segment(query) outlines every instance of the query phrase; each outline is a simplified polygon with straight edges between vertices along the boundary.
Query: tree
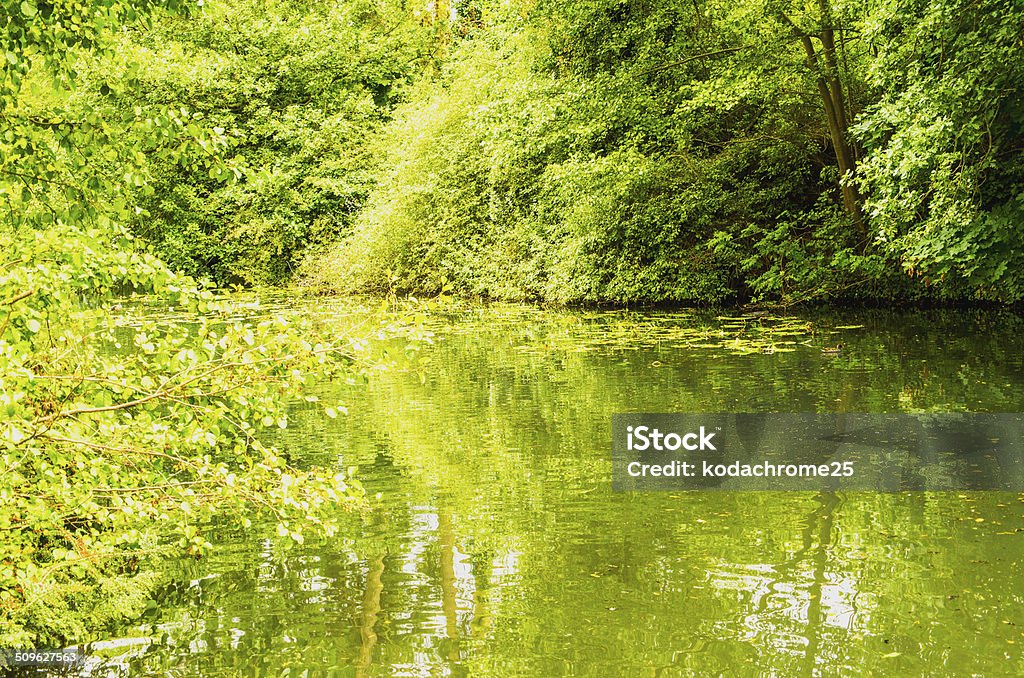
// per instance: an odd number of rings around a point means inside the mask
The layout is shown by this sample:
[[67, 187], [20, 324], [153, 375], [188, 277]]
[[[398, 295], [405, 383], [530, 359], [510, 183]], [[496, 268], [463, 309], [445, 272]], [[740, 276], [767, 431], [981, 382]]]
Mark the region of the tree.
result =
[[[274, 285], [288, 282], [303, 256], [348, 232], [353, 215], [363, 206], [376, 160], [366, 146], [400, 99], [405, 85], [421, 69], [428, 57], [427, 28], [415, 22], [401, 2], [271, 3], [249, 0], [218, 0], [193, 17], [163, 17], [148, 30], [131, 32], [118, 43], [118, 57], [99, 66], [115, 82], [138, 82], [108, 103], [115, 111], [126, 112], [172, 100], [203, 116], [205, 127], [222, 129], [239, 180], [224, 182], [201, 166], [193, 167], [170, 158], [153, 163], [152, 192], [137, 199], [143, 212], [131, 221], [131, 230], [153, 246], [155, 252], [176, 269], [220, 284]], [[126, 55], [138, 68], [123, 67]]]
[[[99, 0], [62, 4], [5, 1], [0, 53], [7, 61], [0, 92], [0, 424], [0, 646], [44, 646], [86, 639], [110, 624], [138, 614], [157, 578], [152, 569], [166, 553], [203, 554], [214, 525], [245, 525], [262, 518], [273, 520], [283, 541], [303, 541], [306, 530], [335, 531], [340, 510], [360, 505], [361, 490], [349, 474], [331, 469], [296, 470], [266, 440], [265, 431], [287, 426], [288, 402], [306, 386], [359, 368], [351, 339], [311, 322], [280, 317], [263, 322], [239, 320], [239, 309], [171, 271], [128, 234], [124, 224], [137, 213], [136, 191], [146, 189], [152, 162], [175, 162], [229, 181], [235, 175], [220, 154], [225, 147], [222, 131], [203, 128], [200, 117], [181, 107], [151, 104], [116, 117], [101, 99], [107, 93], [75, 90], [95, 58], [110, 48], [119, 31], [169, 10], [183, 9], [183, 3]], [[120, 323], [103, 308], [115, 294], [156, 294], [155, 303], [175, 313], [168, 321], [146, 314], [136, 323]]]
[[[847, 110], [836, 44], [837, 22], [829, 0], [818, 0], [819, 14], [816, 28], [810, 30], [802, 28], [784, 11], [779, 12], [780, 17], [799, 39], [805, 53], [807, 68], [812, 73], [823, 106], [839, 172], [844, 207], [866, 246], [868, 238], [867, 230], [861, 207], [861, 199], [854, 178], [856, 170], [856, 150], [850, 137], [849, 128], [852, 121], [851, 113]], [[819, 41], [823, 64], [819, 60], [814, 38]]]
[[967, 286], [983, 299], [1013, 301], [1024, 296], [1024, 116], [1024, 62], [1020, 59], [1024, 8], [1012, 0], [899, 2], [879, 1], [864, 37], [877, 55], [870, 71], [871, 83], [880, 93], [854, 127], [865, 151], [858, 178], [868, 198], [866, 206], [879, 246], [908, 274], [940, 288]]

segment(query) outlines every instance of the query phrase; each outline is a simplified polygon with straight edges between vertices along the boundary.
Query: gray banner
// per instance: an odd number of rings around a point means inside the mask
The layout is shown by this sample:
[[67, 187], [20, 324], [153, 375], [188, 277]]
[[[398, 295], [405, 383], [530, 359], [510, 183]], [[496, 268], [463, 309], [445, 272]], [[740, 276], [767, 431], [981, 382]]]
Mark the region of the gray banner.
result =
[[776, 490], [807, 491], [825, 490], [914, 491], [981, 490], [1024, 491], [1024, 414], [947, 413], [925, 414], [724, 414], [627, 413], [613, 415], [613, 488], [620, 491], [643, 490], [716, 490], [739, 491]]

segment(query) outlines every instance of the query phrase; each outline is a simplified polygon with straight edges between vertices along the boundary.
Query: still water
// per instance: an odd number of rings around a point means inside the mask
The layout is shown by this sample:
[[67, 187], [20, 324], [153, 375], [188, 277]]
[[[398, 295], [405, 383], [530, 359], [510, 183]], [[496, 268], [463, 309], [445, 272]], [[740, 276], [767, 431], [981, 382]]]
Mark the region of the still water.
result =
[[[786, 317], [728, 317], [705, 313], [568, 312], [512, 306], [462, 306], [432, 311], [427, 321], [435, 342], [421, 351], [419, 367], [374, 373], [366, 384], [342, 385], [321, 396], [344, 401], [349, 414], [330, 420], [315, 403], [296, 407], [293, 424], [279, 443], [297, 462], [355, 466], [376, 507], [363, 517], [353, 516], [343, 537], [279, 551], [259, 534], [222, 534], [212, 557], [181, 564], [142, 627], [123, 629], [120, 642], [129, 649], [136, 638], [157, 639], [118, 663], [135, 675], [212, 676], [399, 676], [1024, 675], [1024, 504], [1020, 495], [1003, 493], [612, 492], [609, 430], [613, 412], [827, 412], [1024, 411], [1024, 321], [1014, 314], [976, 311], [857, 312]], [[840, 343], [839, 355], [823, 355], [821, 347]]]

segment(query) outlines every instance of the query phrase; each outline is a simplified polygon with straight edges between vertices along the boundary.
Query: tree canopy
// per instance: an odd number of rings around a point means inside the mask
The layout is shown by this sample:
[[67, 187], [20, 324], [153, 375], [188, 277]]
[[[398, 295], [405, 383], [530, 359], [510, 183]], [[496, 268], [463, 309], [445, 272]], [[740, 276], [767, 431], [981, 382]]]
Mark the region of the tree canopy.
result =
[[[177, 553], [199, 556], [210, 547], [209, 534], [217, 525], [243, 526], [260, 519], [272, 520], [284, 541], [302, 541], [309, 530], [333, 533], [342, 510], [361, 506], [361, 488], [346, 470], [295, 468], [265, 433], [287, 426], [289, 404], [321, 379], [358, 377], [362, 341], [312, 319], [258, 318], [167, 267], [127, 228], [145, 214], [145, 199], [153, 195], [156, 178], [170, 166], [229, 184], [242, 176], [229, 154], [227, 132], [178, 100], [117, 105], [137, 88], [138, 63], [122, 63], [115, 79], [99, 66], [115, 58], [125, 34], [187, 9], [182, 3], [105, 0], [39, 3], [6, 1], [0, 52], [6, 60], [0, 96], [0, 454], [0, 646], [43, 647], [86, 638], [141, 611], [156, 580], [151, 565], [156, 559]], [[110, 314], [114, 297], [130, 307], [143, 294], [164, 314]]]
[[728, 4], [592, 0], [569, 3], [540, 3], [517, 14], [486, 6], [448, 53], [439, 76], [421, 79], [381, 139], [381, 152], [389, 154], [350, 235], [335, 255], [328, 283], [348, 289], [435, 291], [446, 286], [491, 297], [593, 302], [874, 299], [1019, 300], [1016, 258], [1020, 233], [1021, 155], [1019, 37], [1022, 10], [1014, 2], [841, 3], [824, 0], [808, 3], [753, 0]]

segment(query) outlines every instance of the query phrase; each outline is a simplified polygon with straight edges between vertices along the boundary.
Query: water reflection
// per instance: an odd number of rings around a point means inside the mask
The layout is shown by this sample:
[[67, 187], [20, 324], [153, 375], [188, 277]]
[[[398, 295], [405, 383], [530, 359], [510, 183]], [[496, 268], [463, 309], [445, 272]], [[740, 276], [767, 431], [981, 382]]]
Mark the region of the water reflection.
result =
[[[349, 416], [328, 421], [313, 404], [298, 406], [285, 444], [301, 459], [356, 466], [370, 493], [382, 492], [382, 505], [364, 520], [353, 518], [343, 537], [279, 553], [270, 541], [225, 535], [213, 558], [185, 565], [144, 633], [163, 640], [130, 662], [133, 675], [171, 672], [175, 675], [472, 676], [645, 675], [1024, 674], [1024, 572], [1024, 505], [1014, 493], [613, 493], [610, 488], [610, 415], [624, 411], [1021, 411], [1024, 381], [1021, 320], [1010, 315], [863, 312], [848, 317], [808, 316], [756, 337], [793, 351], [745, 352], [728, 347], [741, 323], [698, 314], [559, 313], [499, 306], [440, 317], [425, 381], [411, 372], [382, 374], [365, 387], [340, 386], [328, 396], [348, 403]], [[817, 345], [841, 341], [848, 347], [839, 357], [824, 358]]]

